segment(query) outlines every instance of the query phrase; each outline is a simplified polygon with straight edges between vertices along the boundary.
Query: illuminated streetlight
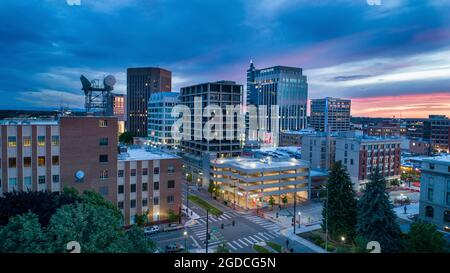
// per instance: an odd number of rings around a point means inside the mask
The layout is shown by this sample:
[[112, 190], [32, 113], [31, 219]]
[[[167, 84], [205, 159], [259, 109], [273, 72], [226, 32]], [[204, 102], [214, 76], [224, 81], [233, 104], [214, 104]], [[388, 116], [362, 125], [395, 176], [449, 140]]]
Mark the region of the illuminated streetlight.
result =
[[344, 242], [345, 242], [346, 238], [343, 236], [341, 236], [341, 241]]
[[183, 233], [185, 240], [185, 251], [187, 251], [187, 235], [188, 235], [187, 231], [184, 231]]

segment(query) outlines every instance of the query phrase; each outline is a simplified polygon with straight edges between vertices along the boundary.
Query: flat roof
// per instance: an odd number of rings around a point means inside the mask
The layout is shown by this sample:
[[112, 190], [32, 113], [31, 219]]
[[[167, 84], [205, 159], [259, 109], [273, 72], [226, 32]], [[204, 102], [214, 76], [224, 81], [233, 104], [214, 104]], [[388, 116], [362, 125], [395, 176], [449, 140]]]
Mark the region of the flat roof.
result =
[[134, 149], [130, 149], [129, 148], [127, 152], [120, 153], [118, 156], [118, 161], [134, 161], [151, 160], [172, 159], [176, 159], [181, 158], [175, 155], [164, 152], [160, 150], [141, 148], [136, 148]]
[[309, 162], [292, 158], [291, 160], [276, 161], [272, 160], [268, 161], [269, 160], [264, 160], [253, 158], [219, 158], [211, 161], [214, 165], [222, 165], [239, 170], [248, 172], [255, 171], [267, 170], [286, 169], [290, 169], [302, 167], [309, 167]]
[[59, 124], [57, 120], [43, 119], [3, 119], [5, 120], [0, 120], [0, 125], [57, 125]]
[[442, 155], [434, 157], [431, 157], [423, 159], [423, 161], [437, 163], [437, 164], [441, 163], [446, 164], [444, 165], [450, 164], [450, 154], [445, 154], [447, 155]]

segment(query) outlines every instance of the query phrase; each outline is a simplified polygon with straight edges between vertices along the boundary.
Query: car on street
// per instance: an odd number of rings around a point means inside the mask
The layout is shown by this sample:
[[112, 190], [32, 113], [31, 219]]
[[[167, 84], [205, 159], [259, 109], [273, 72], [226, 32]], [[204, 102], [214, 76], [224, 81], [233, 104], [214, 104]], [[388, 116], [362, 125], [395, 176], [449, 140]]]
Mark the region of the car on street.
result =
[[149, 235], [150, 235], [158, 233], [160, 229], [159, 230], [159, 226], [150, 226], [152, 227], [148, 227], [144, 228], [144, 234]]
[[175, 243], [167, 245], [166, 244], [165, 251], [167, 253], [175, 253], [182, 252], [184, 249], [184, 247], [179, 244]]

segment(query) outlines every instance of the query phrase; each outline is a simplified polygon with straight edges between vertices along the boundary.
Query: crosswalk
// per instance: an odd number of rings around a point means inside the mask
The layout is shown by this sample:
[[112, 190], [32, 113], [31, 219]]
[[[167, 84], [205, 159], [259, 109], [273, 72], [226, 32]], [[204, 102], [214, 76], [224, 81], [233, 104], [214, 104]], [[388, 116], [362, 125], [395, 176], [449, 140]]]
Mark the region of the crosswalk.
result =
[[[227, 221], [232, 221], [234, 217], [240, 215], [235, 212], [229, 211], [231, 212], [226, 212], [219, 216], [209, 215], [209, 222], [215, 222], [224, 221], [229, 220]], [[202, 224], [206, 224], [206, 218], [199, 218], [201, 219], [197, 219], [196, 221]]]
[[245, 218], [248, 220], [261, 226], [270, 231], [279, 231], [280, 229], [281, 228], [277, 225], [267, 220], [255, 215], [243, 215], [241, 216]]
[[265, 232], [261, 232], [230, 241], [221, 241], [213, 242], [215, 243], [208, 245], [212, 253], [219, 245], [224, 244], [231, 250], [233, 251], [237, 251], [241, 250], [245, 248], [250, 248], [255, 244], [263, 242], [266, 242], [275, 238], [280, 237], [280, 236], [281, 235], [274, 231], [269, 231]]

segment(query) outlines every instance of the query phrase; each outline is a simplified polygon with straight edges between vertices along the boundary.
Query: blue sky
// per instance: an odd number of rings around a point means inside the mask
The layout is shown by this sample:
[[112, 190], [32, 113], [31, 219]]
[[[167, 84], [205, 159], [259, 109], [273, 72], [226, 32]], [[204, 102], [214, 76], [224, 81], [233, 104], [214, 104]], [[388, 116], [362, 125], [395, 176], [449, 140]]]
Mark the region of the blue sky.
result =
[[[173, 90], [192, 83], [229, 79], [245, 84], [245, 71], [251, 58], [258, 68], [275, 65], [287, 65], [303, 67], [309, 82], [309, 98], [329, 96], [351, 98], [355, 100], [353, 114], [378, 116], [398, 113], [407, 116], [414, 114], [424, 116], [426, 112], [450, 114], [450, 9], [450, 0], [381, 0], [381, 6], [369, 6], [365, 0], [126, 0], [81, 0], [80, 5], [70, 5], [64, 0], [1, 0], [0, 5], [0, 79], [0, 109], [56, 107], [61, 104], [71, 107], [80, 107], [84, 104], [78, 76], [83, 73], [89, 78], [98, 78], [111, 73], [119, 80], [115, 90], [119, 93], [126, 93], [126, 67], [157, 66], [173, 71]], [[387, 105], [394, 97], [401, 97], [401, 104]]]

